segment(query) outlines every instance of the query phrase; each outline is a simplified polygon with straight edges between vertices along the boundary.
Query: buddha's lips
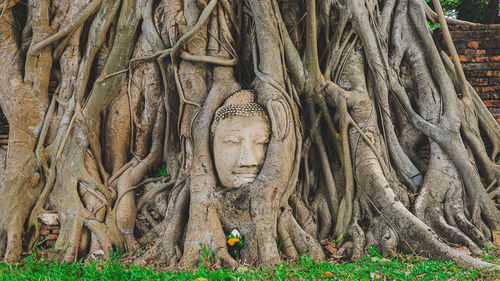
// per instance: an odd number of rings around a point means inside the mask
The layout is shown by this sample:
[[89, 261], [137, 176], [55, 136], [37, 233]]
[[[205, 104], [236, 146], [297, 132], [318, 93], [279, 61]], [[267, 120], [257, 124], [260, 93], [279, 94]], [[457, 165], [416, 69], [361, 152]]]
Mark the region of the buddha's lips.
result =
[[241, 179], [249, 181], [253, 181], [256, 178], [257, 174], [235, 174], [236, 177]]
[[258, 173], [259, 171], [257, 167], [241, 167], [236, 169], [231, 172], [232, 174], [244, 177], [248, 177], [252, 176], [255, 177]]

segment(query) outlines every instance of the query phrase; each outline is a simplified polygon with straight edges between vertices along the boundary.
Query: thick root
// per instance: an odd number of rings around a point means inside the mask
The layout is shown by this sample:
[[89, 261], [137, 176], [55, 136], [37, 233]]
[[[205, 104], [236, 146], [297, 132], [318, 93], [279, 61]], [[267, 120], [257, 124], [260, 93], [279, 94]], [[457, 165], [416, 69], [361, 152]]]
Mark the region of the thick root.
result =
[[316, 238], [315, 238], [303, 230], [297, 222], [293, 216], [290, 210], [285, 210], [280, 216], [278, 220], [278, 228], [282, 241], [290, 240], [291, 244], [284, 246], [287, 247], [293, 245], [293, 249], [289, 251], [292, 255], [291, 258], [297, 258], [297, 253], [300, 255], [309, 255], [313, 259], [324, 259], [325, 257], [324, 253], [321, 246]]
[[33, 159], [27, 161], [25, 165], [21, 169], [17, 170], [15, 166], [13, 170], [9, 168], [5, 169], [2, 177], [0, 177], [0, 194], [2, 194], [3, 202], [0, 207], [0, 214], [3, 214], [0, 220], [0, 259], [9, 262], [17, 262], [23, 251], [22, 246], [22, 242], [24, 230], [24, 225], [31, 208], [35, 203], [36, 199], [41, 191], [43, 183], [40, 181], [40, 177], [36, 169], [36, 161], [33, 154]]

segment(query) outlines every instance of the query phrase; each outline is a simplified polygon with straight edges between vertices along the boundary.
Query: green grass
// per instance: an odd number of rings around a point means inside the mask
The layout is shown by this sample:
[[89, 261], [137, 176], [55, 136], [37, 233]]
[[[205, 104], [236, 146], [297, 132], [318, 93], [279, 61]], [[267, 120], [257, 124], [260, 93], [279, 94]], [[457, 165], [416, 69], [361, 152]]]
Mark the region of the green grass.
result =
[[[308, 257], [301, 257], [296, 263], [284, 262], [273, 270], [262, 268], [242, 270], [219, 269], [211, 271], [202, 266], [188, 270], [174, 272], [160, 269], [134, 265], [127, 262], [123, 255], [117, 254], [107, 263], [93, 262], [86, 265], [82, 263], [60, 264], [47, 259], [38, 259], [36, 253], [30, 255], [22, 263], [14, 264], [0, 263], [0, 280], [144, 280], [194, 280], [198, 278], [204, 278], [208, 280], [492, 280], [500, 277], [498, 274], [485, 275], [478, 270], [465, 268], [452, 263], [427, 259], [416, 256], [400, 255], [389, 260], [383, 258], [374, 252], [355, 263], [347, 263], [328, 261], [315, 262]], [[325, 273], [333, 276], [325, 278]], [[494, 257], [486, 257], [494, 260]]]

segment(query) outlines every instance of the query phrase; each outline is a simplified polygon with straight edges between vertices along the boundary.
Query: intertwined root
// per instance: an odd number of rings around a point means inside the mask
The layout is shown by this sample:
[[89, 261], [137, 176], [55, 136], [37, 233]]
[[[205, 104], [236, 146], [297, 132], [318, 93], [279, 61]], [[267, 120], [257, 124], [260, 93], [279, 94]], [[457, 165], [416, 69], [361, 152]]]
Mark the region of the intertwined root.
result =
[[[22, 238], [24, 220], [27, 214], [27, 211], [15, 211], [11, 213], [11, 216], [3, 218], [0, 222], [2, 226], [0, 229], [0, 260], [7, 262], [16, 262], [20, 259], [22, 252]], [[15, 208], [15, 204], [13, 207]]]
[[23, 167], [16, 167], [15, 165], [3, 170], [3, 174], [0, 178], [0, 192], [3, 197], [0, 207], [0, 214], [3, 214], [0, 219], [0, 260], [4, 260], [10, 262], [17, 262], [20, 258], [23, 251], [22, 245], [24, 229], [24, 224], [31, 209], [34, 204], [37, 197], [41, 191], [42, 182], [40, 180], [40, 175], [36, 170], [36, 163], [33, 159], [27, 161]]

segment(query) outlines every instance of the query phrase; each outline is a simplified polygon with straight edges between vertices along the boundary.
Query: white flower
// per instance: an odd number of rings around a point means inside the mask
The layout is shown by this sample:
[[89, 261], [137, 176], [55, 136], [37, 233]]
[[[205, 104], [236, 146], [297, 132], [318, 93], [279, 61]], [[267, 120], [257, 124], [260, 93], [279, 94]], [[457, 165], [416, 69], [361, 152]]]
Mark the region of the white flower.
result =
[[95, 260], [95, 258], [96, 260], [98, 256], [104, 256], [104, 251], [102, 249], [98, 249], [100, 250], [97, 250], [93, 252], [90, 254], [90, 258]]
[[240, 232], [236, 229], [234, 229], [231, 233], [232, 236], [235, 237], [240, 237], [241, 236]]

